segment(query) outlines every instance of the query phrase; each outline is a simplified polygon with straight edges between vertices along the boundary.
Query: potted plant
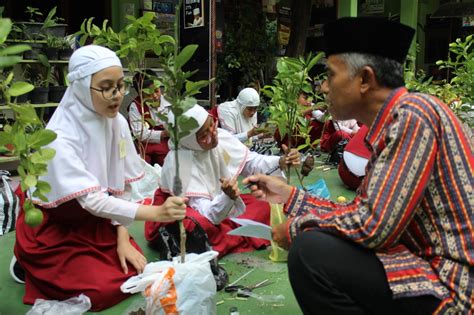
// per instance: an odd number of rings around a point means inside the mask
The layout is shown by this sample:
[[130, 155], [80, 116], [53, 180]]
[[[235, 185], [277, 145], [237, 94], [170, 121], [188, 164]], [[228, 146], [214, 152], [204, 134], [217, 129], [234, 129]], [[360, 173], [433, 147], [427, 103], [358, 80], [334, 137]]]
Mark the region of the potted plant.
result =
[[57, 7], [56, 6], [51, 9], [43, 22], [43, 24], [41, 27], [41, 32], [45, 35], [49, 35], [57, 37], [64, 37], [66, 33], [66, 30], [67, 24], [61, 23], [65, 21], [64, 20], [64, 19], [56, 16]]
[[29, 40], [39, 39], [41, 37], [40, 32], [41, 34], [41, 28], [43, 24], [41, 20], [43, 15], [38, 8], [27, 6], [25, 12], [29, 17], [28, 21], [22, 22], [18, 22], [18, 26], [22, 29], [24, 39]]
[[62, 46], [61, 37], [57, 37], [50, 34], [47, 34], [45, 37], [46, 41], [46, 45], [42, 47], [42, 50], [49, 60], [56, 60], [58, 59], [58, 55], [59, 49], [63, 47]]
[[49, 91], [48, 98], [49, 102], [55, 103], [59, 103], [64, 95], [65, 91], [66, 91], [67, 87], [65, 84], [65, 77], [61, 67], [56, 66], [52, 66], [54, 67], [51, 67], [51, 74], [49, 82]]
[[[25, 222], [31, 226], [38, 226], [43, 221], [43, 215], [41, 211], [35, 207], [30, 197], [37, 197], [44, 201], [47, 201], [45, 194], [49, 192], [51, 188], [49, 183], [39, 180], [37, 178], [47, 172], [47, 163], [55, 156], [55, 150], [49, 148], [43, 149], [44, 146], [52, 142], [56, 138], [56, 134], [52, 131], [44, 128], [43, 124], [36, 114], [35, 110], [30, 106], [20, 106], [11, 103], [11, 96], [17, 96], [30, 91], [33, 87], [32, 85], [21, 81], [13, 82], [13, 74], [11, 71], [6, 80], [8, 81], [0, 80], [0, 85], [7, 85], [12, 82], [8, 89], [1, 90], [5, 97], [7, 105], [14, 111], [15, 119], [13, 123], [5, 125], [0, 133], [0, 147], [15, 156], [19, 158], [20, 164], [17, 169], [18, 173], [21, 177], [20, 184], [21, 189], [25, 194], [27, 198], [22, 206], [25, 213]], [[23, 45], [3, 46], [12, 26], [10, 19], [0, 19], [0, 69], [13, 66], [22, 59], [18, 54], [23, 53], [24, 49], [29, 49], [29, 45]]]
[[73, 52], [72, 43], [74, 41], [74, 37], [75, 36], [71, 35], [69, 36], [57, 38], [58, 50], [58, 59], [61, 60], [69, 60], [69, 59]]
[[[41, 64], [27, 64], [25, 71], [25, 78], [35, 87], [31, 92], [30, 98], [32, 104], [44, 104], [48, 102], [49, 85], [48, 78], [48, 74], [50, 70], [50, 66], [45, 67]], [[40, 55], [37, 57], [43, 56], [46, 58], [44, 55]]]

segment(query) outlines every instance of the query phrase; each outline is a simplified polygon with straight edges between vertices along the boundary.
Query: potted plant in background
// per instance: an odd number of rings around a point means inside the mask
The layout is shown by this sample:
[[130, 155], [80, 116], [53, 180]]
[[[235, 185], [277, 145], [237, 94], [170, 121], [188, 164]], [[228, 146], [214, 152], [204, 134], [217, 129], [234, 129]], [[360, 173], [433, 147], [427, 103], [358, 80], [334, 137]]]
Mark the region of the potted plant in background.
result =
[[[48, 78], [48, 73], [50, 70], [50, 66], [45, 68], [42, 64], [27, 64], [25, 70], [25, 76], [30, 83], [35, 87], [31, 92], [30, 99], [32, 104], [44, 104], [48, 102], [49, 85]], [[40, 55], [37, 57], [42, 58], [40, 57], [45, 55]]]
[[58, 55], [59, 49], [63, 47], [62, 46], [61, 37], [57, 37], [50, 34], [46, 34], [48, 35], [45, 35], [46, 45], [42, 47], [42, 51], [46, 56], [49, 60], [56, 60], [58, 59]]
[[58, 52], [58, 59], [61, 60], [69, 60], [73, 52], [72, 44], [74, 43], [74, 35], [69, 35], [69, 36], [57, 38]]
[[413, 63], [414, 57], [408, 56], [404, 74], [407, 89], [436, 96], [449, 106], [456, 115], [472, 133], [472, 128], [474, 128], [474, 50], [473, 52], [474, 39], [473, 35], [469, 35], [464, 40], [458, 39], [449, 45], [450, 57], [446, 60], [439, 60], [436, 64], [442, 69], [448, 69], [451, 73], [449, 81], [443, 80], [437, 84], [433, 83], [433, 78], [428, 76], [421, 70], [415, 71]]
[[66, 30], [67, 24], [63, 23], [64, 19], [60, 17], [56, 16], [57, 7], [55, 6], [50, 10], [41, 27], [41, 32], [45, 35], [49, 35], [57, 37], [64, 37], [66, 33]]
[[66, 91], [67, 87], [65, 84], [66, 81], [64, 73], [61, 67], [56, 66], [52, 66], [51, 69], [51, 75], [49, 81], [49, 89], [48, 98], [49, 102], [55, 103], [59, 103], [64, 95], [65, 91]]
[[42, 20], [43, 15], [38, 8], [27, 6], [25, 12], [29, 17], [28, 21], [18, 22], [17, 25], [22, 29], [23, 35], [23, 39], [28, 40], [40, 39], [41, 29], [43, 25]]

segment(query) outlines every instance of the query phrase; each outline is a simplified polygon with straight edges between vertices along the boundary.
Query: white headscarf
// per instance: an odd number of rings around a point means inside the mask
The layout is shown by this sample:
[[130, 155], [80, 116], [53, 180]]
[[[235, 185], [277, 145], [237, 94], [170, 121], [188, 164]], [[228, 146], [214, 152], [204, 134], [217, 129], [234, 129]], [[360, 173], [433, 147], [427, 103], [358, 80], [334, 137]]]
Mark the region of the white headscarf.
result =
[[[197, 120], [198, 126], [187, 136], [181, 139], [178, 152], [179, 156], [179, 172], [183, 188], [184, 196], [191, 197], [204, 197], [212, 200], [215, 196], [221, 192], [221, 187], [220, 178], [233, 178], [238, 176], [241, 172], [246, 162], [249, 153], [248, 148], [244, 145], [228, 132], [222, 129], [217, 129], [218, 135], [218, 145], [214, 148], [210, 150], [203, 150], [197, 141], [196, 134], [206, 121], [210, 114], [201, 106], [196, 105], [183, 114]], [[173, 192], [173, 185], [175, 173], [176, 162], [174, 149], [172, 149], [165, 159], [162, 171], [161, 184], [161, 189], [168, 192]]]
[[236, 100], [222, 103], [217, 108], [219, 120], [223, 128], [224, 128], [235, 134], [246, 132], [256, 126], [257, 122], [257, 112], [249, 119], [243, 116], [243, 113], [246, 107], [258, 107], [260, 103], [260, 98], [258, 92], [252, 88], [244, 88], [239, 94]]
[[56, 150], [56, 156], [48, 163], [48, 174], [39, 178], [51, 184], [52, 190], [45, 196], [50, 200], [46, 203], [38, 200], [34, 200], [46, 208], [56, 207], [62, 203], [93, 191], [102, 191], [117, 195], [122, 194], [127, 183], [140, 179], [143, 175], [140, 159], [135, 149], [126, 119], [120, 113], [114, 118], [108, 118], [100, 115], [94, 109], [90, 90], [91, 78], [93, 74], [112, 66], [122, 67], [121, 62], [114, 52], [104, 47], [93, 45], [88, 45], [76, 50], [70, 58], [68, 78], [70, 85], [46, 128], [57, 132], [57, 139], [47, 146]]

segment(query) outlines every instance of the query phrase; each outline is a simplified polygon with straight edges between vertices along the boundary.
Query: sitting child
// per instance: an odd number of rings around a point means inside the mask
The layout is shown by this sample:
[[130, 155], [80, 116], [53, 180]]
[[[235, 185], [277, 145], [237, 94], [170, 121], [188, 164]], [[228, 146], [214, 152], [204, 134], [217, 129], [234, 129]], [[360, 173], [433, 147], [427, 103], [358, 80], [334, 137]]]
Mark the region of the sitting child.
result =
[[[162, 167], [164, 159], [169, 151], [168, 142], [169, 136], [157, 114], [159, 113], [166, 114], [168, 103], [161, 94], [160, 88], [154, 86], [153, 78], [156, 78], [156, 74], [152, 69], [147, 69], [145, 73], [137, 72], [134, 76], [133, 81], [133, 85], [138, 94], [132, 103], [128, 106], [129, 118], [129, 122], [133, 134], [136, 139], [137, 146], [141, 146], [145, 153], [145, 160], [152, 165], [157, 163]], [[155, 124], [154, 126], [149, 123], [151, 119]]]
[[[226, 232], [238, 226], [228, 217], [237, 217], [246, 218], [269, 224], [269, 205], [248, 196], [241, 197], [237, 182], [238, 175], [245, 176], [259, 172], [263, 173], [273, 170], [275, 175], [283, 176], [282, 169], [286, 168], [287, 164], [299, 164], [299, 152], [293, 150], [281, 157], [277, 156], [264, 156], [251, 151], [230, 133], [215, 126], [215, 122], [206, 110], [199, 105], [195, 105], [183, 115], [197, 119], [199, 126], [181, 140], [179, 149], [179, 170], [185, 197], [189, 198], [187, 214], [197, 218], [202, 224], [207, 233], [213, 248], [219, 252], [221, 256], [228, 253], [252, 250], [268, 244], [267, 241], [253, 238], [234, 236], [227, 236]], [[176, 162], [174, 153], [168, 155], [163, 166], [161, 182], [161, 190], [166, 193], [172, 193], [174, 179], [176, 172]], [[145, 231], [146, 237], [150, 242], [154, 241], [160, 224], [147, 221]]]

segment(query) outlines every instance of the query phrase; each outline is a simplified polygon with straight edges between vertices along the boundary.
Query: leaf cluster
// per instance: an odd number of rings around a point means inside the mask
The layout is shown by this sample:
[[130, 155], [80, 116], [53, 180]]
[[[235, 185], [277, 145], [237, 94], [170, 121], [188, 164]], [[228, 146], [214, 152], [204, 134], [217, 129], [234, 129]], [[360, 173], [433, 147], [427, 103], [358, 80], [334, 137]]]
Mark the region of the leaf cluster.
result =
[[75, 35], [81, 36], [80, 44], [83, 45], [89, 39], [93, 39], [94, 44], [105, 46], [116, 52], [119, 57], [127, 63], [129, 69], [132, 73], [139, 69], [146, 69], [146, 54], [152, 51], [157, 57], [170, 52], [175, 42], [174, 38], [168, 35], [162, 35], [154, 22], [155, 16], [153, 12], [146, 12], [143, 16], [136, 18], [132, 16], [127, 16], [128, 22], [120, 32], [115, 32], [108, 24], [108, 20], [105, 20], [101, 26], [93, 25], [93, 17], [85, 20], [82, 24], [80, 30]]
[[223, 54], [223, 62], [218, 63], [216, 82], [219, 86], [228, 82], [233, 72], [237, 72], [241, 82], [238, 84], [245, 85], [260, 78], [262, 69], [264, 71], [272, 65], [278, 47], [277, 40], [277, 33], [276, 20], [272, 21], [268, 20], [262, 12], [255, 10], [255, 4], [248, 2], [240, 5], [235, 8], [234, 17], [225, 23], [224, 28], [223, 46], [225, 47]]
[[48, 183], [38, 180], [38, 177], [46, 174], [48, 161], [54, 157], [55, 153], [55, 149], [45, 148], [41, 148], [56, 139], [56, 135], [53, 131], [43, 128], [43, 123], [38, 117], [34, 108], [29, 106], [10, 104], [15, 114], [15, 123], [12, 125], [6, 125], [0, 135], [0, 146], [4, 146], [8, 144], [13, 145], [12, 154], [20, 158], [20, 164], [17, 169], [21, 179], [21, 187], [23, 192], [34, 188], [33, 196], [37, 197], [46, 202], [47, 200], [44, 194], [50, 191], [50, 187]]
[[[34, 108], [26, 105], [15, 105], [10, 102], [10, 96], [19, 96], [32, 90], [33, 86], [25, 82], [13, 82], [13, 73], [11, 70], [0, 82], [0, 87], [9, 107], [14, 111], [15, 119], [13, 123], [4, 126], [3, 131], [0, 131], [0, 147], [5, 151], [9, 151], [20, 159], [20, 164], [17, 169], [21, 179], [20, 183], [22, 191], [34, 191], [30, 195], [38, 198], [44, 201], [48, 201], [45, 195], [50, 191], [51, 187], [47, 182], [39, 180], [39, 176], [46, 174], [48, 161], [54, 157], [55, 153], [55, 149], [45, 148], [42, 147], [54, 141], [56, 135], [53, 131], [45, 129], [42, 122], [38, 117]], [[6, 39], [10, 32], [12, 23], [9, 19], [0, 19], [0, 43], [2, 46], [0, 49], [0, 70], [7, 66], [12, 66], [22, 59], [17, 59], [15, 55], [30, 48], [26, 45], [16, 45], [8, 47], [4, 45]], [[41, 220], [41, 215], [30, 200], [26, 200], [24, 206], [28, 223], [40, 224]], [[30, 221], [28, 219], [36, 216], [36, 220]]]
[[312, 78], [309, 75], [310, 70], [322, 59], [324, 53], [320, 53], [314, 56], [311, 54], [304, 58], [281, 57], [277, 62], [277, 74], [274, 79], [272, 85], [266, 85], [261, 91], [271, 100], [267, 110], [270, 114], [270, 122], [276, 125], [282, 138], [287, 135], [289, 140], [297, 137], [301, 137], [305, 139], [305, 143], [298, 148], [299, 150], [313, 145], [310, 141], [309, 135], [310, 129], [310, 123], [301, 113], [300, 106], [298, 103], [298, 97], [301, 91], [305, 93], [314, 99], [317, 98], [313, 90]]
[[[428, 77], [422, 70], [416, 71], [412, 67], [406, 66], [404, 76], [406, 85], [408, 89], [437, 96], [439, 98], [449, 106], [460, 120], [466, 123], [469, 127], [474, 128], [474, 40], [473, 35], [469, 35], [463, 41], [459, 38], [454, 42], [449, 44], [450, 55], [448, 60], [440, 60], [436, 62], [440, 69], [446, 69], [451, 72], [452, 77], [449, 81], [445, 80], [435, 83], [432, 77]], [[408, 56], [407, 60], [409, 65], [413, 60], [414, 56]]]

